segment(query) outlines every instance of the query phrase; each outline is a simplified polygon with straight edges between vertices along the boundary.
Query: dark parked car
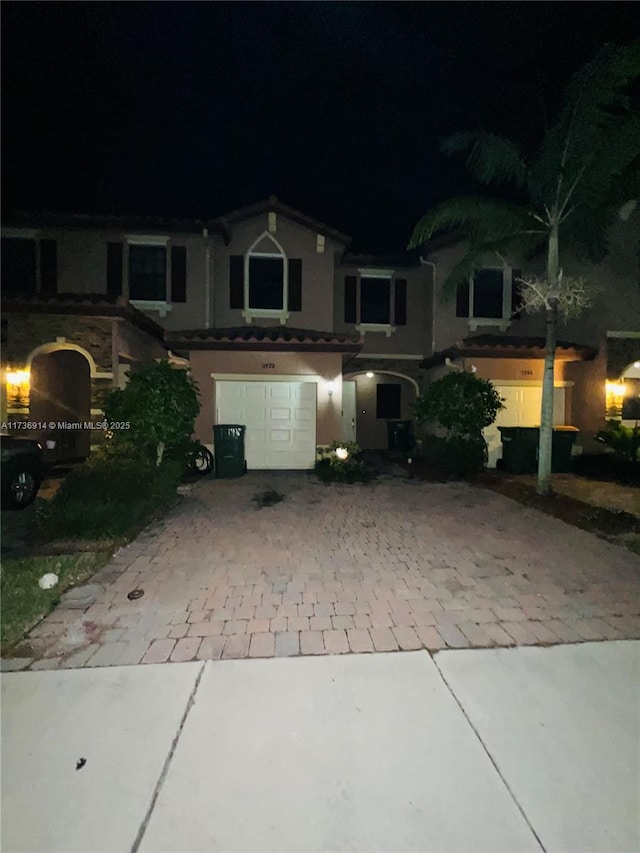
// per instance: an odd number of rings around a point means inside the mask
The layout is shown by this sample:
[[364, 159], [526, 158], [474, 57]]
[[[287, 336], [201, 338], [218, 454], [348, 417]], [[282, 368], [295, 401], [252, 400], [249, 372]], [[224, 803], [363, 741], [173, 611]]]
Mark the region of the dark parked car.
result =
[[40, 443], [32, 439], [14, 436], [0, 435], [2, 509], [22, 509], [32, 503], [35, 498], [46, 471], [43, 448]]

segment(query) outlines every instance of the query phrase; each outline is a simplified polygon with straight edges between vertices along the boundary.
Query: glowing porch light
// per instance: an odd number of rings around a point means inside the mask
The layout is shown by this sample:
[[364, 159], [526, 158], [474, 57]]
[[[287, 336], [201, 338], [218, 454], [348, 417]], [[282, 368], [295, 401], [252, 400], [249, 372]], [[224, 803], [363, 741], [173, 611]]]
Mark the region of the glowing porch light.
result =
[[18, 370], [8, 369], [5, 373], [5, 380], [7, 392], [7, 404], [10, 406], [27, 407], [29, 404], [30, 382], [30, 372], [27, 370]]
[[366, 377], [370, 379], [374, 377], [374, 373], [371, 371], [367, 371], [365, 375]]
[[625, 383], [617, 382], [606, 382], [605, 386], [606, 394], [615, 397], [623, 397], [626, 392], [626, 387]]

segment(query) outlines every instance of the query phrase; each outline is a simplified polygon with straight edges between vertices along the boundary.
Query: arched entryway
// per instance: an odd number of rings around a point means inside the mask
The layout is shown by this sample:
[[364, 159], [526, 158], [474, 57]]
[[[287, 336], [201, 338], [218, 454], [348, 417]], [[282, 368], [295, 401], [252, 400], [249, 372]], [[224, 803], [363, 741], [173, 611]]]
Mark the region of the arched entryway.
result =
[[[347, 401], [349, 394], [345, 392], [344, 384], [353, 381], [355, 418], [355, 439], [361, 448], [381, 450], [388, 448], [387, 421], [401, 419], [409, 420], [413, 418], [413, 405], [419, 393], [418, 382], [413, 378], [399, 372], [387, 370], [368, 370], [348, 373], [343, 378], [343, 402]], [[349, 413], [343, 413], [343, 420], [349, 418]]]
[[47, 424], [48, 428], [42, 431], [44, 438], [50, 438], [56, 441], [55, 451], [50, 455], [57, 461], [85, 458], [89, 455], [91, 436], [90, 430], [85, 428], [85, 423], [91, 420], [91, 370], [88, 359], [79, 351], [67, 348], [36, 352], [31, 359], [30, 372], [30, 420]]

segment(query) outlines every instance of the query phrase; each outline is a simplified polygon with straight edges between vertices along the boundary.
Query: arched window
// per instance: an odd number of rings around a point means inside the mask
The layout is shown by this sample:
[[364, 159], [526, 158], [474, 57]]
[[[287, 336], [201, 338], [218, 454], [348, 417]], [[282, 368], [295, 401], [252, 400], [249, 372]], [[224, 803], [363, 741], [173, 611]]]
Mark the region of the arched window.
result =
[[246, 313], [255, 316], [280, 316], [287, 312], [288, 298], [288, 267], [286, 254], [281, 246], [271, 234], [264, 232], [254, 243], [246, 253], [244, 275], [245, 295], [244, 304]]

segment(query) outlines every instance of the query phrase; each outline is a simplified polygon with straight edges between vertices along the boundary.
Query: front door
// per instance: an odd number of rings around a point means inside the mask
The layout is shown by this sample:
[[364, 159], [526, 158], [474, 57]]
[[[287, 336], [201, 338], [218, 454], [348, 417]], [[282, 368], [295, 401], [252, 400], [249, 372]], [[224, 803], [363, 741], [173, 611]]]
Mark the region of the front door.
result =
[[351, 381], [342, 381], [342, 401], [341, 424], [341, 440], [346, 441], [356, 441], [356, 380]]

